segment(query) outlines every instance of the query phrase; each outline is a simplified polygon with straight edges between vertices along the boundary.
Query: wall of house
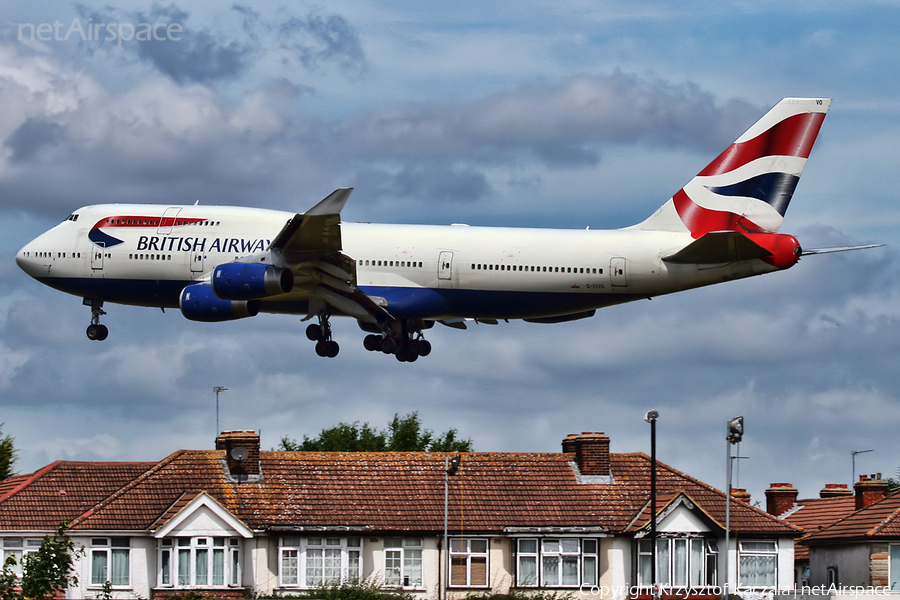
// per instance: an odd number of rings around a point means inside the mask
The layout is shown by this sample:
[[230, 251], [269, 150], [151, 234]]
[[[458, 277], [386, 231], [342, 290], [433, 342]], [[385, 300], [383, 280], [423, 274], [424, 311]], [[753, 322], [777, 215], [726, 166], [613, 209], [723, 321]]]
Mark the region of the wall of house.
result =
[[[599, 584], [602, 590], [620, 590], [633, 584], [632, 577], [632, 565], [633, 543], [630, 538], [622, 538], [611, 537], [600, 539], [600, 573]], [[607, 597], [618, 596], [622, 595], [610, 593]]]
[[492, 538], [490, 545], [489, 563], [490, 573], [488, 582], [492, 589], [495, 593], [504, 594], [508, 593], [512, 583], [512, 541], [508, 538]]
[[[148, 536], [130, 536], [129, 566], [130, 570], [130, 586], [121, 588], [113, 588], [113, 598], [149, 598], [151, 594], [151, 588], [155, 585], [157, 568], [157, 540]], [[98, 598], [102, 590], [102, 586], [91, 585], [91, 543], [92, 537], [109, 537], [101, 535], [89, 537], [71, 537], [76, 548], [84, 547], [85, 551], [83, 555], [77, 556], [74, 562], [75, 572], [78, 579], [78, 586], [70, 586], [68, 596], [72, 598]]]
[[777, 588], [781, 590], [793, 589], [795, 584], [795, 578], [796, 574], [794, 562], [794, 543], [792, 539], [788, 538], [783, 538], [778, 540], [777, 577]]
[[828, 584], [828, 567], [838, 567], [838, 584], [845, 586], [870, 586], [870, 553], [869, 544], [865, 543], [843, 544], [839, 546], [814, 546], [810, 548], [810, 586], [820, 586]]
[[870, 545], [870, 560], [869, 573], [870, 585], [878, 587], [890, 586], [889, 559], [889, 543], [874, 543]]

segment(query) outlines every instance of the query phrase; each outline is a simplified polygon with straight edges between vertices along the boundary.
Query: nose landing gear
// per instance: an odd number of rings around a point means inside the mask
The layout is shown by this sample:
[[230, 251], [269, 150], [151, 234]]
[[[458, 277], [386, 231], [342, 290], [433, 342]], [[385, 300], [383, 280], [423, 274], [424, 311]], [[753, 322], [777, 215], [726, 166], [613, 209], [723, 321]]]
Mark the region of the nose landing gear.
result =
[[102, 308], [103, 304], [102, 300], [91, 299], [85, 298], [83, 303], [90, 306], [92, 315], [91, 324], [87, 327], [86, 332], [87, 337], [91, 340], [102, 341], [108, 337], [109, 332], [108, 328], [100, 323], [100, 316], [107, 314]]

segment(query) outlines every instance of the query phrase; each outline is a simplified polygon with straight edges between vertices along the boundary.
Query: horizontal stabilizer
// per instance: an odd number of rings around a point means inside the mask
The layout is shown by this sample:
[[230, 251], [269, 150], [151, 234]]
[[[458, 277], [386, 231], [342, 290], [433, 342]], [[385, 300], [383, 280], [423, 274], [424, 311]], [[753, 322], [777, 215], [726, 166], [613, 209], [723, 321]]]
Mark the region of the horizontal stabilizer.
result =
[[882, 247], [886, 244], [869, 244], [871, 245], [849, 246], [835, 247], [804, 250], [802, 251], [801, 256], [831, 253], [874, 248]]
[[535, 318], [527, 318], [523, 320], [530, 323], [536, 323], [553, 324], [567, 322], [585, 318], [589, 318], [594, 316], [596, 312], [595, 308], [591, 310], [559, 316]]
[[707, 233], [681, 250], [662, 259], [666, 262], [676, 264], [720, 264], [771, 256], [771, 252], [751, 240], [738, 231], [720, 231]]

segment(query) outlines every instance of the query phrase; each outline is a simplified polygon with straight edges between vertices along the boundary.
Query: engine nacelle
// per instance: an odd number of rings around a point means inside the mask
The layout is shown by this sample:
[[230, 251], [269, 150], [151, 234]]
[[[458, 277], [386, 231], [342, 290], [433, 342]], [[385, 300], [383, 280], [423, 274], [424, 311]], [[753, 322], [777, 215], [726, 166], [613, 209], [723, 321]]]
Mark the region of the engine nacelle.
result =
[[294, 279], [291, 270], [263, 264], [227, 263], [215, 268], [212, 279], [212, 287], [216, 295], [222, 300], [249, 300], [267, 297], [289, 292], [293, 289]]
[[203, 283], [190, 285], [184, 288], [180, 296], [179, 303], [182, 314], [188, 319], [196, 321], [211, 322], [220, 322], [254, 316], [259, 313], [259, 300], [241, 301], [224, 300], [218, 297], [210, 285]]

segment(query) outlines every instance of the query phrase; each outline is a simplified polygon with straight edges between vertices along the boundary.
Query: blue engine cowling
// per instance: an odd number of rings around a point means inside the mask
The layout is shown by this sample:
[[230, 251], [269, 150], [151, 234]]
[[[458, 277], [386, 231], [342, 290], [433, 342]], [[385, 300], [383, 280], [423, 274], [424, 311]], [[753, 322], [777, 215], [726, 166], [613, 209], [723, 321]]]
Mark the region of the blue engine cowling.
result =
[[242, 301], [223, 300], [217, 296], [210, 285], [204, 283], [190, 285], [184, 288], [180, 296], [179, 303], [182, 314], [190, 320], [208, 322], [220, 322], [254, 316], [259, 313], [259, 300]]
[[226, 263], [215, 268], [212, 279], [212, 287], [216, 295], [222, 300], [251, 300], [286, 293], [292, 291], [294, 280], [292, 272], [286, 269], [264, 264]]

